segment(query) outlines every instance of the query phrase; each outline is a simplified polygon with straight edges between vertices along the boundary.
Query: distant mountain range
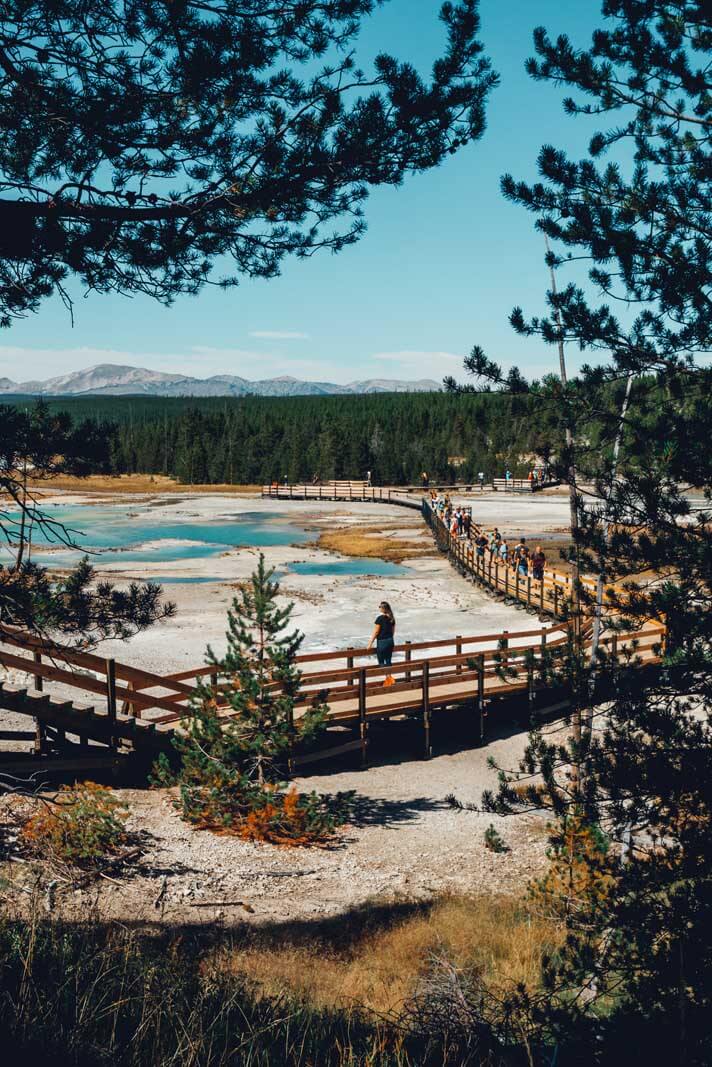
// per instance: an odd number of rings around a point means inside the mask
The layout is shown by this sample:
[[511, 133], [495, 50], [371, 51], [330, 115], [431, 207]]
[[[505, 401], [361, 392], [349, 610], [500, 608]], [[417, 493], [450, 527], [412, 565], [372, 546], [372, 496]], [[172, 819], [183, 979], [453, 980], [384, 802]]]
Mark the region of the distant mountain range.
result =
[[14, 382], [8, 378], [0, 378], [0, 394], [13, 394], [58, 396], [105, 395], [145, 395], [161, 397], [262, 396], [343, 395], [395, 392], [425, 392], [438, 391], [441, 387], [436, 381], [429, 379], [410, 381], [379, 379], [356, 381], [343, 385], [326, 382], [309, 382], [286, 376], [254, 381], [231, 375], [218, 375], [203, 379], [128, 366], [101, 364], [87, 369], [41, 381]]

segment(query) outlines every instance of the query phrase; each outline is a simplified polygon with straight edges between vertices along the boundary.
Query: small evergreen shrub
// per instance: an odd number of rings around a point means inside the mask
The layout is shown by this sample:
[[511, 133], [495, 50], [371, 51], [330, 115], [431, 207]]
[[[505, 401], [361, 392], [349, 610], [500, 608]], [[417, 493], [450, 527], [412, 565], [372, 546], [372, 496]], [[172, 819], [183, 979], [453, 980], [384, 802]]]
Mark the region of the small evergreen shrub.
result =
[[50, 804], [41, 802], [34, 814], [30, 816], [21, 829], [21, 840], [34, 853], [82, 867], [92, 867], [103, 861], [106, 857], [117, 853], [127, 839], [125, 824], [128, 814], [128, 807], [107, 788], [90, 781], [74, 786], [63, 786], [54, 802]]
[[303, 795], [285, 785], [289, 756], [296, 748], [312, 741], [325, 726], [327, 707], [316, 700], [294, 720], [301, 679], [295, 660], [304, 636], [297, 631], [286, 632], [294, 605], [280, 608], [276, 602], [279, 589], [261, 555], [258, 566], [250, 581], [241, 586], [228, 614], [227, 653], [219, 660], [208, 648], [208, 660], [218, 678], [217, 688], [201, 686], [184, 733], [173, 739], [182, 764], [175, 774], [164, 754], [154, 766], [153, 783], [177, 788], [176, 806], [185, 820], [200, 828], [283, 845], [320, 845], [332, 840], [338, 825], [347, 819], [344, 802], [334, 806], [315, 794]]
[[495, 853], [505, 853], [510, 851], [509, 847], [496, 829], [491, 823], [484, 832], [484, 844], [487, 849]]

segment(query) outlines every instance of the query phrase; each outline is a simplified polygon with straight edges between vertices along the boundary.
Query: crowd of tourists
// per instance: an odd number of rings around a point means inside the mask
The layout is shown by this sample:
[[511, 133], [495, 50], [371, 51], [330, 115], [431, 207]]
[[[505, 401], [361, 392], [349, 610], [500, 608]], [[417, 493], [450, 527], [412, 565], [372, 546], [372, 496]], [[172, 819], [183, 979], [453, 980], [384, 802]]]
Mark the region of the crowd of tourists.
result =
[[477, 556], [482, 557], [488, 554], [502, 565], [509, 566], [513, 573], [518, 573], [522, 577], [531, 576], [534, 580], [543, 581], [546, 558], [541, 546], [537, 545], [532, 549], [525, 536], [512, 543], [495, 527], [488, 532], [473, 522], [471, 507], [453, 504], [448, 493], [437, 492], [433, 490], [430, 495], [431, 507], [452, 537], [465, 541], [473, 545]]

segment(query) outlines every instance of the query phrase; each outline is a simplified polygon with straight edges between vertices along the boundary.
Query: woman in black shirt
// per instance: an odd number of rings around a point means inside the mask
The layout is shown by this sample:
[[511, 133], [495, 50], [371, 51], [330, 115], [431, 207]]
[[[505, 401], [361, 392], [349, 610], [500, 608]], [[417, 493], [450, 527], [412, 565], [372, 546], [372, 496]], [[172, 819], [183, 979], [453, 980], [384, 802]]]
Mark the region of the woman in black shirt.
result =
[[379, 665], [386, 665], [390, 667], [394, 645], [395, 619], [390, 605], [384, 601], [379, 606], [380, 613], [375, 621], [375, 628], [368, 646], [368, 651], [372, 649], [374, 642], [376, 643], [377, 656]]

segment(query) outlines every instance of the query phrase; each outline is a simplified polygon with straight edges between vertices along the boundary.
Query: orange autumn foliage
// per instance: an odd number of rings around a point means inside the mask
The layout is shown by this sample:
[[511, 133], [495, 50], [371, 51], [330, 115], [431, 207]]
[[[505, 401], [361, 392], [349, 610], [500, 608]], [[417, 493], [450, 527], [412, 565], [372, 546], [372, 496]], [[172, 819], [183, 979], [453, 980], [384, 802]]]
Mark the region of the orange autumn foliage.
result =
[[125, 821], [128, 817], [128, 808], [106, 787], [89, 781], [73, 786], [62, 786], [53, 803], [38, 802], [38, 808], [25, 822], [20, 833], [21, 840], [30, 851], [53, 859], [88, 868], [116, 852], [126, 841]]
[[294, 787], [285, 794], [277, 794], [262, 807], [250, 811], [236, 829], [236, 834], [246, 840], [268, 842], [274, 844], [294, 847], [327, 844], [334, 835], [322, 825], [315, 831], [309, 808], [303, 804], [303, 799]]

